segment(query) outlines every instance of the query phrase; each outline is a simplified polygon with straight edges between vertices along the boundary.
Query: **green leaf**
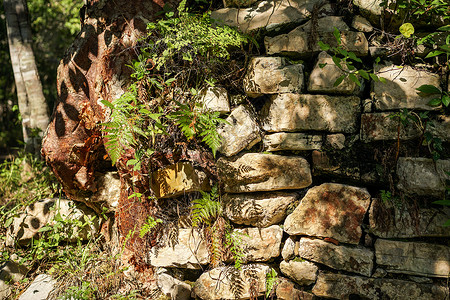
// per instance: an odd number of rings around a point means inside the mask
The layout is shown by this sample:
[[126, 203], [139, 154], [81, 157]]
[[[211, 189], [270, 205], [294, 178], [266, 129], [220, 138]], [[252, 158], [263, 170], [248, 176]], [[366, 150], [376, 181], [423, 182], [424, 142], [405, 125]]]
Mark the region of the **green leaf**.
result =
[[441, 90], [436, 87], [432, 85], [423, 85], [416, 89], [416, 90], [423, 93], [428, 94], [441, 94]]
[[442, 102], [441, 99], [437, 98], [435, 98], [428, 102], [428, 105], [431, 106], [435, 107], [441, 105]]
[[450, 31], [450, 25], [447, 25], [437, 28], [438, 31]]
[[332, 59], [336, 66], [338, 66], [341, 70], [342, 68], [341, 63], [340, 65], [341, 59], [339, 57], [333, 56], [332, 55]]
[[367, 72], [363, 70], [358, 70], [358, 74], [364, 78], [364, 79], [369, 80], [370, 77], [369, 76]]
[[414, 26], [410, 23], [404, 23], [404, 24], [400, 26], [399, 30], [400, 32], [404, 37], [409, 38], [413, 33], [414, 35]]
[[333, 34], [336, 40], [338, 45], [342, 44], [341, 43], [341, 35], [339, 30], [335, 27], [334, 28]]
[[440, 200], [432, 202], [434, 204], [442, 205], [446, 206], [450, 206], [450, 200], [442, 199], [444, 200]]
[[352, 73], [350, 74], [349, 75], [350, 80], [351, 80], [355, 83], [356, 83], [360, 88], [361, 84], [358, 78]]
[[330, 48], [330, 46], [329, 45], [322, 42], [323, 41], [318, 41], [318, 42], [320, 49], [324, 51], [328, 51]]
[[334, 82], [333, 86], [335, 87], [339, 85], [345, 78], [347, 76], [343, 75], [341, 76]]
[[443, 95], [441, 100], [443, 105], [446, 107], [448, 107], [450, 103], [450, 96], [448, 95]]
[[108, 101], [106, 100], [101, 100], [100, 102], [104, 105], [111, 109], [114, 109], [114, 105]]
[[326, 63], [319, 63], [319, 67], [322, 68], [323, 68], [328, 64]]
[[428, 58], [437, 56], [445, 53], [445, 52], [437, 50], [433, 51], [431, 51], [431, 52], [427, 54], [425, 58]]

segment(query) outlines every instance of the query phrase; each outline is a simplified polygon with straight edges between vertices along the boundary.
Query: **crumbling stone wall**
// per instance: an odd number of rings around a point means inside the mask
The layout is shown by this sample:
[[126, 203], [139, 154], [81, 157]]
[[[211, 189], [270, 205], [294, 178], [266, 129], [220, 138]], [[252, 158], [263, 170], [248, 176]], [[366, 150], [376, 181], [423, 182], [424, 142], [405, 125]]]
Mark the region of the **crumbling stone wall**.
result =
[[[415, 89], [424, 84], [449, 88], [447, 74], [439, 74], [407, 66], [400, 68], [376, 47], [370, 47], [367, 39], [373, 29], [370, 22], [358, 15], [351, 22], [335, 14], [335, 7], [326, 1], [286, 0], [287, 1], [248, 3], [248, 8], [228, 3], [229, 7], [213, 12], [212, 17], [246, 32], [265, 32], [263, 55], [251, 58], [243, 83], [246, 95], [229, 95], [225, 86], [204, 94], [210, 107], [224, 114], [229, 123], [218, 129], [224, 140], [216, 164], [223, 190], [222, 201], [224, 214], [244, 236], [242, 243], [246, 248], [242, 270], [227, 267], [207, 268], [211, 261], [203, 233], [183, 225], [177, 232], [177, 243], [149, 251], [147, 259], [149, 264], [157, 268], [156, 275], [162, 291], [177, 299], [196, 297], [203, 299], [246, 299], [266, 292], [266, 275], [273, 267], [281, 277], [275, 291], [278, 299], [350, 298], [379, 299], [449, 299], [448, 280], [450, 273], [450, 230], [442, 225], [450, 218], [450, 210], [430, 204], [444, 196], [450, 168], [448, 153], [443, 153], [440, 160], [434, 161], [422, 146], [423, 132], [414, 125], [404, 126], [390, 116], [405, 109], [428, 112], [433, 124], [433, 135], [443, 141], [444, 150], [450, 140], [450, 117], [426, 104], [436, 95], [422, 96]], [[110, 63], [116, 65], [130, 45], [123, 43], [126, 30], [117, 41], [117, 53], [102, 43], [107, 40], [106, 31], [98, 35], [98, 53], [86, 50], [87, 55], [79, 54], [83, 47], [73, 51], [74, 56], [60, 67], [60, 93], [67, 96], [58, 105], [44, 147], [44, 154], [65, 183], [69, 195], [75, 195], [78, 188], [86, 191], [93, 181], [93, 159], [99, 156], [96, 146], [85, 153], [95, 153], [61, 169], [59, 163], [89, 143], [102, 144], [95, 134], [89, 134], [88, 121], [102, 120], [97, 100], [115, 98], [114, 90], [126, 74], [125, 70], [108, 69], [110, 83], [104, 82], [102, 71], [91, 77], [84, 75], [98, 59], [89, 59], [89, 66], [82, 67], [86, 57], [118, 54]], [[154, 173], [149, 184], [159, 197], [169, 200], [189, 192], [210, 189], [207, 175], [197, 166], [184, 161]], [[348, 78], [335, 87], [334, 82], [344, 73], [334, 63], [330, 55], [320, 50], [317, 40], [335, 46], [334, 27], [340, 30], [344, 47], [366, 61], [382, 60], [375, 68], [386, 82], [364, 80], [361, 87]], [[102, 179], [93, 198], [103, 201], [115, 195], [103, 192], [118, 179]], [[64, 141], [81, 130], [82, 146]], [[66, 114], [70, 119], [61, 127], [60, 114]], [[193, 288], [183, 280], [191, 277], [196, 274]], [[95, 25], [85, 24], [82, 34], [88, 34], [89, 26]], [[72, 119], [69, 115], [72, 106], [77, 112]], [[95, 112], [90, 120], [89, 107]], [[124, 22], [124, 28], [136, 23]], [[111, 20], [105, 27], [116, 26]], [[65, 135], [57, 134], [63, 127]], [[71, 78], [77, 74], [82, 78]]]

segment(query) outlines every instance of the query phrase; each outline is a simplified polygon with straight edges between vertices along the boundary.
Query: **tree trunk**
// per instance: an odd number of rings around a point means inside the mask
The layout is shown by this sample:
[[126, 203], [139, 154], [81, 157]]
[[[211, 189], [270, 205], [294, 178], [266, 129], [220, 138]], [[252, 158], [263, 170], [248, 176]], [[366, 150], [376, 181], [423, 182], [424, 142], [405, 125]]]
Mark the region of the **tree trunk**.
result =
[[28, 16], [27, 4], [25, 0], [4, 0], [4, 4], [10, 53], [11, 59], [17, 91], [19, 109], [22, 118], [23, 138], [26, 145], [25, 150], [32, 153], [38, 153], [40, 149], [40, 142], [49, 123], [48, 108], [43, 92], [36, 65], [33, 51], [31, 45], [32, 41], [31, 36], [31, 29]]

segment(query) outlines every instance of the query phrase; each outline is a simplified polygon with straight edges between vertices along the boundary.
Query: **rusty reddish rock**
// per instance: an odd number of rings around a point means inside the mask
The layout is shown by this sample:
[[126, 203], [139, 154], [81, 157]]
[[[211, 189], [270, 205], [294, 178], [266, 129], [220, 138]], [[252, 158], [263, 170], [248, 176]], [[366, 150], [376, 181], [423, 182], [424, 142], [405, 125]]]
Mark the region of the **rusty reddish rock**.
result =
[[370, 204], [370, 195], [366, 189], [346, 185], [331, 183], [326, 183], [310, 189], [294, 212], [286, 218], [284, 225], [284, 230], [291, 235], [303, 235], [323, 237], [328, 237], [344, 243], [358, 244], [362, 233], [361, 226], [364, 216]]

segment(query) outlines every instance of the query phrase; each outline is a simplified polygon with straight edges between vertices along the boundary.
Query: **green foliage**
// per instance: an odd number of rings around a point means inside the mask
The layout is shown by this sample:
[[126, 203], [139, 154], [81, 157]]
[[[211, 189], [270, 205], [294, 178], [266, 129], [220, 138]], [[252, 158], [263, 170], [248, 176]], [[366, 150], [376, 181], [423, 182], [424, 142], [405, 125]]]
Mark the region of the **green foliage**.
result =
[[60, 299], [69, 300], [75, 299], [78, 300], [87, 300], [95, 298], [95, 293], [97, 288], [94, 286], [89, 282], [83, 281], [81, 285], [81, 287], [77, 286], [72, 286], [68, 288], [67, 289], [64, 294]]
[[380, 5], [388, 11], [393, 14], [398, 14], [405, 20], [416, 21], [414, 20], [420, 19], [426, 22], [430, 22], [432, 18], [441, 17], [444, 22], [450, 20], [450, 11], [449, 4], [447, 0], [397, 0], [393, 1], [383, 0]]
[[227, 230], [225, 234], [225, 238], [224, 247], [232, 254], [234, 262], [234, 268], [240, 270], [243, 263], [244, 254], [245, 250], [243, 239], [244, 234], [241, 233], [235, 230], [231, 229]]
[[[342, 44], [340, 31], [335, 27], [333, 33], [337, 43], [337, 47], [333, 47], [328, 44], [318, 41], [319, 46], [323, 51], [332, 52], [332, 59], [334, 63], [338, 68], [345, 73], [335, 81], [334, 86], [337, 86], [342, 83], [342, 81], [348, 77], [351, 81], [355, 82], [359, 86], [361, 86], [361, 82], [359, 77], [369, 80], [379, 81], [383, 82], [386, 80], [383, 78], [378, 76], [372, 72], [372, 70], [359, 69], [355, 66], [358, 64], [362, 64], [362, 61], [354, 52], [346, 50]], [[379, 63], [379, 58], [377, 58], [375, 63]], [[323, 64], [319, 66], [322, 68], [327, 64]]]
[[265, 293], [266, 298], [270, 297], [273, 293], [275, 288], [279, 281], [278, 275], [275, 269], [271, 268], [269, 272], [266, 275], [266, 295]]
[[158, 218], [159, 219], [155, 219], [151, 216], [148, 216], [146, 223], [144, 223], [141, 227], [139, 234], [140, 238], [142, 238], [160, 223], [162, 223], [162, 220]]
[[399, 29], [400, 33], [406, 38], [412, 37], [411, 36], [413, 33], [414, 35], [414, 26], [410, 23], [405, 23], [401, 25]]
[[219, 197], [217, 184], [212, 189], [210, 193], [206, 193], [201, 190], [202, 198], [198, 199], [192, 201], [192, 208], [191, 212], [192, 224], [195, 228], [203, 224], [207, 225], [211, 225], [218, 217], [222, 215], [222, 206], [218, 199]]
[[178, 17], [175, 17], [175, 12], [166, 12], [166, 19], [161, 19], [154, 23], [148, 23], [149, 36], [155, 35], [159, 37], [154, 41], [150, 42], [145, 51], [149, 51], [158, 71], [163, 67], [171, 60], [178, 56], [185, 61], [192, 61], [197, 55], [207, 60], [230, 59], [230, 54], [228, 50], [231, 47], [240, 47], [242, 43], [247, 43], [247, 38], [231, 27], [215, 25], [210, 17], [210, 12], [198, 15], [188, 13], [186, 7], [186, 0], [180, 3], [178, 10]]

